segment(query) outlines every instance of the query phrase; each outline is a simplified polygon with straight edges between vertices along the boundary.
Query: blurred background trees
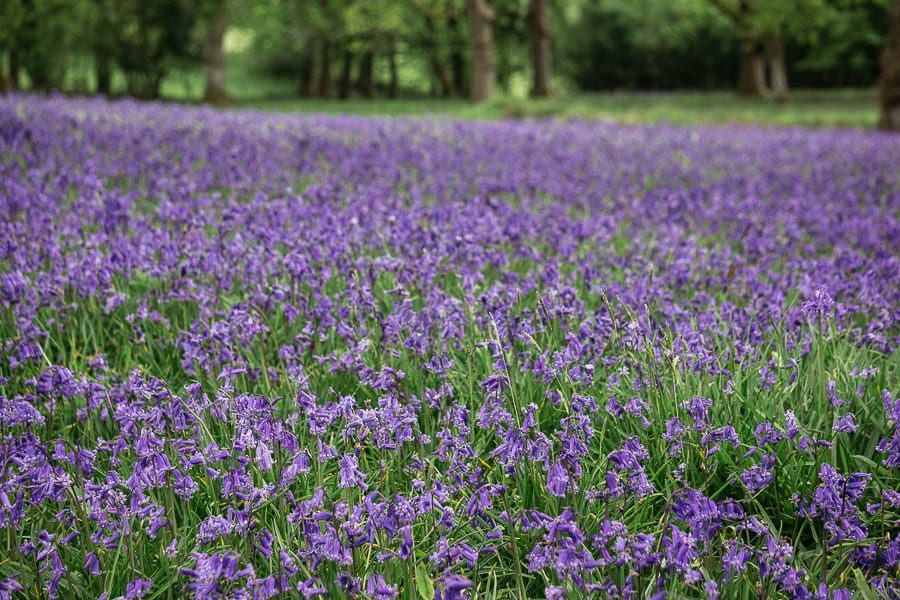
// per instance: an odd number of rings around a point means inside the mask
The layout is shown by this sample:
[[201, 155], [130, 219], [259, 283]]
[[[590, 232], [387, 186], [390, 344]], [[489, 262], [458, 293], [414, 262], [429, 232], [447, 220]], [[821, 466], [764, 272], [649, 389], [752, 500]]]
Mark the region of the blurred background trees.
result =
[[259, 94], [280, 93], [312, 98], [462, 96], [481, 101], [496, 95], [545, 97], [557, 92], [620, 90], [732, 89], [742, 94], [787, 101], [791, 87], [872, 87], [878, 83], [894, 0], [155, 0], [3, 0], [0, 4], [0, 87], [5, 89], [58, 90], [73, 93], [127, 94], [143, 98], [160, 97], [166, 82], [202, 72], [195, 82], [197, 98], [223, 105], [236, 93], [245, 98], [256, 81]]
[[892, 7], [890, 15], [890, 28], [887, 42], [881, 57], [882, 75], [880, 93], [881, 113], [879, 127], [886, 130], [900, 131], [900, 0]]

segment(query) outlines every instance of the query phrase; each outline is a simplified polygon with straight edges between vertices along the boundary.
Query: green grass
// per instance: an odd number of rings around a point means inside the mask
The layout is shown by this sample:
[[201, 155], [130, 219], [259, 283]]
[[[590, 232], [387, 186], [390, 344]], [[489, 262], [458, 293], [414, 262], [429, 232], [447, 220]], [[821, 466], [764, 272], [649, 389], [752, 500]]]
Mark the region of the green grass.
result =
[[367, 115], [442, 115], [468, 119], [561, 118], [595, 119], [629, 123], [671, 123], [684, 124], [707, 123], [737, 123], [788, 126], [874, 128], [878, 117], [876, 90], [839, 89], [835, 90], [797, 90], [786, 104], [777, 104], [767, 99], [741, 97], [726, 91], [704, 92], [617, 92], [602, 94], [586, 94], [537, 100], [502, 97], [480, 104], [474, 104], [463, 99], [385, 99], [367, 100], [279, 99], [237, 100], [234, 106], [284, 112], [339, 113]]

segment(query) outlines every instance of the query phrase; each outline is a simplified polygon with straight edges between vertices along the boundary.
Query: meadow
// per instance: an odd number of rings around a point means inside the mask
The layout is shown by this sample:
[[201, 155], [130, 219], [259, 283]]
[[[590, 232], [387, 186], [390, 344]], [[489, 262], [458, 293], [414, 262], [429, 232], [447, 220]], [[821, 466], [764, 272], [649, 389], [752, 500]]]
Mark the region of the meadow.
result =
[[786, 598], [832, 600], [900, 597], [900, 363], [900, 137], [869, 131], [719, 125], [623, 124], [580, 119], [499, 121], [230, 111], [156, 103], [9, 95], [0, 103], [0, 597], [211, 598], [303, 597], [446, 600], [465, 598]]
[[358, 99], [344, 101], [269, 97], [238, 99], [234, 106], [270, 111], [368, 115], [373, 116], [442, 116], [468, 120], [560, 119], [565, 120], [595, 120], [633, 124], [747, 124], [769, 126], [799, 126], [815, 128], [844, 128], [873, 129], [878, 121], [877, 89], [837, 89], [833, 90], [796, 90], [785, 104], [778, 104], [767, 98], [749, 98], [739, 96], [730, 91], [687, 91], [582, 93], [542, 99], [527, 99], [510, 96], [501, 96], [477, 105], [461, 99], [423, 98], [382, 99], [377, 101]]

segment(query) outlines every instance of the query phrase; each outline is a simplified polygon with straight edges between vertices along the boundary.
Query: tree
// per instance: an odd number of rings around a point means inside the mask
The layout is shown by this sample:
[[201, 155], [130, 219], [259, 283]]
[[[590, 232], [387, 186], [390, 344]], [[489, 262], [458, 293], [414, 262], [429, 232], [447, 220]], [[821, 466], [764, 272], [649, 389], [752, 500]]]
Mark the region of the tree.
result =
[[397, 98], [399, 95], [399, 76], [397, 62], [397, 44], [395, 36], [389, 40], [387, 55], [388, 56], [389, 70], [388, 97], [391, 98]]
[[[17, 89], [19, 84], [18, 61], [18, 50], [16, 42], [16, 33], [19, 29], [24, 18], [24, 8], [22, 0], [10, 0], [0, 3], [0, 92]], [[3, 58], [4, 53], [8, 55], [9, 65], [9, 72], [4, 71]]]
[[453, 96], [455, 92], [455, 86], [444, 63], [439, 44], [431, 43], [437, 36], [437, 29], [435, 25], [435, 19], [431, 14], [424, 13], [425, 33], [427, 37], [423, 42], [423, 46], [428, 46], [429, 62], [432, 73], [439, 84], [442, 96], [447, 97]]
[[227, 0], [207, 0], [202, 7], [205, 24], [202, 47], [202, 51], [206, 81], [203, 102], [219, 105], [223, 105], [229, 102], [226, 83], [225, 62], [223, 46], [223, 38], [228, 25]]
[[890, 28], [881, 57], [881, 65], [882, 71], [880, 89], [881, 115], [879, 125], [881, 129], [892, 131], [900, 131], [900, 1], [895, 1], [890, 11]]
[[20, 53], [17, 47], [10, 48], [9, 57], [9, 83], [10, 89], [14, 90], [19, 89], [20, 81]]
[[342, 17], [342, 3], [334, 0], [320, 0], [318, 4], [318, 10], [314, 15], [314, 24], [316, 28], [320, 47], [318, 73], [319, 77], [318, 84], [318, 96], [324, 98], [331, 97], [332, 81], [332, 69], [333, 51], [335, 40], [339, 39], [345, 27]]
[[587, 90], [645, 89], [662, 90], [693, 88], [711, 89], [736, 85], [738, 56], [733, 23], [707, 0], [641, 0], [603, 0], [603, 2], [558, 2], [550, 4], [552, 22], [566, 34], [554, 37], [555, 67], [578, 87]]
[[464, 50], [466, 43], [460, 27], [460, 18], [456, 9], [455, 3], [451, 3], [450, 10], [447, 19], [447, 26], [450, 36], [450, 60], [453, 85], [456, 92], [462, 96], [469, 96], [469, 89], [467, 73], [467, 63], [464, 56]]
[[[80, 57], [92, 57], [95, 82], [95, 93], [107, 95], [111, 94], [111, 88], [113, 63], [112, 54], [115, 41], [113, 34], [114, 24], [112, 16], [116, 9], [115, 0], [69, 0], [67, 8], [65, 29], [69, 32], [70, 38], [67, 42], [56, 38], [52, 42], [58, 54]], [[74, 83], [77, 92], [88, 92], [87, 75], [79, 69], [69, 82], [70, 87]]]
[[765, 49], [769, 52], [772, 91], [774, 99], [783, 103], [788, 97], [788, 83], [784, 36], [789, 33], [796, 40], [812, 35], [830, 8], [821, 0], [730, 0], [709, 0], [712, 4], [731, 20], [736, 30], [740, 49], [740, 66], [738, 92], [747, 95], [767, 95], [769, 90], [766, 84]]
[[489, 99], [494, 93], [496, 85], [496, 60], [493, 31], [494, 10], [487, 0], [467, 0], [467, 10], [469, 25], [469, 34], [471, 54], [472, 80], [470, 97], [473, 101], [478, 102]]
[[142, 0], [116, 0], [116, 10], [111, 13], [113, 24], [113, 57], [125, 75], [128, 94], [143, 99], [158, 98], [161, 82], [170, 69], [174, 58], [187, 56], [191, 32], [195, 22], [193, 11], [185, 0], [156, 0], [149, 2]]
[[61, 88], [65, 74], [65, 50], [69, 49], [73, 37], [77, 36], [80, 22], [77, 16], [81, 5], [60, 0], [20, 0], [21, 18], [14, 33], [13, 52], [11, 70], [14, 74], [13, 79], [18, 79], [17, 71], [20, 64], [26, 71], [34, 89], [45, 90]]
[[738, 93], [743, 95], [758, 96], [768, 95], [768, 89], [766, 84], [764, 46], [759, 32], [755, 26], [753, 6], [749, 0], [740, 0], [733, 2], [726, 0], [710, 0], [714, 6], [730, 19], [736, 29], [739, 48], [739, 62]]
[[787, 100], [789, 88], [783, 37], [778, 33], [770, 33], [768, 40], [770, 59], [770, 72], [772, 95], [776, 102], [783, 102]]
[[315, 76], [316, 64], [316, 55], [317, 37], [312, 33], [306, 32], [307, 37], [303, 54], [303, 62], [301, 70], [301, 76], [299, 84], [298, 92], [301, 97], [316, 97], [316, 80]]
[[420, 53], [427, 57], [428, 68], [436, 84], [441, 96], [448, 97], [455, 95], [457, 90], [447, 66], [446, 58], [449, 45], [448, 40], [453, 33], [447, 22], [449, 15], [452, 11], [452, 2], [433, 2], [429, 0], [413, 0], [413, 5], [415, 9], [422, 18], [420, 27], [411, 28], [410, 33], [407, 37], [408, 44], [418, 49]]
[[338, 97], [341, 99], [346, 99], [350, 97], [351, 89], [351, 82], [353, 59], [354, 55], [350, 47], [349, 39], [345, 44], [345, 48], [343, 52], [341, 71], [338, 84]]
[[546, 97], [551, 95], [550, 83], [551, 69], [550, 28], [547, 12], [547, 6], [548, 0], [531, 0], [528, 11], [527, 20], [532, 52], [533, 84], [531, 92], [531, 97]]
[[754, 28], [766, 37], [769, 54], [772, 97], [777, 102], [787, 101], [789, 90], [787, 62], [785, 52], [784, 37], [788, 36], [796, 41], [813, 39], [818, 27], [822, 24], [831, 8], [825, 4], [824, 0], [755, 0], [753, 16]]
[[793, 55], [791, 76], [806, 87], [865, 87], [876, 85], [881, 75], [880, 59], [888, 32], [889, 21], [887, 17], [890, 7], [895, 0], [828, 0], [823, 11], [819, 15], [812, 34], [802, 39], [792, 39], [789, 31], [790, 47]]
[[331, 48], [332, 44], [329, 36], [322, 36], [321, 45], [319, 76], [319, 84], [318, 95], [323, 98], [328, 98], [331, 94], [331, 85], [332, 81], [331, 72]]
[[356, 89], [364, 98], [371, 98], [375, 96], [374, 79], [374, 50], [370, 44], [363, 52], [358, 67], [358, 71], [356, 83]]
[[112, 94], [112, 67], [110, 53], [107, 48], [100, 44], [96, 44], [94, 52], [96, 87], [96, 93], [108, 96]]

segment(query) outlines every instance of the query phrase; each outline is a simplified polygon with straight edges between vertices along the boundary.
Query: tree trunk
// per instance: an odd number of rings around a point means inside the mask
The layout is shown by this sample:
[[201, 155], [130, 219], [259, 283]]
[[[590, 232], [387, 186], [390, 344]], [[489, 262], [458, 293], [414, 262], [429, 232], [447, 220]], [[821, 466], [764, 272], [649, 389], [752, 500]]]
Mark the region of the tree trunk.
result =
[[893, 131], [900, 131], [900, 1], [896, 1], [891, 9], [890, 14], [890, 27], [885, 46], [881, 58], [881, 67], [882, 71], [880, 89], [881, 113], [879, 127], [884, 130]]
[[773, 34], [770, 38], [770, 56], [771, 84], [773, 97], [776, 102], [782, 103], [787, 101], [789, 92], [784, 45], [783, 39], [780, 34]]
[[389, 69], [390, 77], [388, 91], [389, 98], [396, 99], [399, 95], [399, 82], [396, 58], [396, 42], [392, 39], [390, 43], [389, 54]]
[[447, 25], [451, 32], [451, 42], [450, 65], [453, 77], [452, 81], [455, 92], [462, 96], [468, 96], [468, 80], [466, 74], [466, 61], [461, 48], [464, 43], [459, 33], [459, 21], [454, 10], [448, 17]]
[[10, 90], [18, 90], [20, 83], [20, 57], [17, 49], [11, 48], [9, 54], [9, 82]]
[[[441, 56], [440, 47], [436, 44], [431, 44], [432, 50], [430, 54], [429, 61], [432, 72], [440, 87], [440, 94], [445, 97], [449, 97], [454, 95], [454, 85], [444, 64]], [[433, 19], [429, 16], [425, 14], [425, 20], [426, 30], [430, 39], [435, 39], [437, 34]]]
[[547, 97], [551, 95], [550, 81], [552, 65], [551, 61], [550, 28], [547, 13], [547, 0], [531, 0], [528, 15], [528, 26], [532, 50], [533, 78], [533, 86], [531, 92], [531, 97]]
[[749, 96], [764, 96], [768, 94], [765, 78], [765, 63], [761, 44], [754, 39], [743, 38], [740, 43], [740, 68], [738, 88], [738, 94]]
[[456, 92], [454, 84], [449, 75], [444, 65], [437, 54], [433, 54], [431, 62], [432, 70], [440, 86], [440, 94], [444, 97], [450, 97], [454, 96]]
[[0, 55], [0, 92], [4, 93], [14, 89], [12, 81], [6, 70], [2, 55]]
[[374, 51], [368, 48], [363, 54], [360, 61], [356, 85], [357, 89], [362, 96], [366, 98], [371, 98], [375, 95], [373, 74], [374, 60]]
[[453, 87], [457, 95], [465, 97], [469, 95], [469, 82], [466, 71], [466, 62], [464, 56], [460, 53], [454, 53], [451, 57], [451, 65], [453, 76]]
[[493, 31], [493, 22], [495, 15], [493, 8], [489, 5], [488, 0], [467, 0], [467, 10], [469, 22], [469, 35], [472, 60], [472, 81], [470, 98], [476, 102], [487, 100], [494, 94], [496, 83], [496, 61]]
[[742, 95], [751, 96], [767, 96], [764, 47], [753, 31], [751, 22], [755, 10], [748, 0], [741, 0], [735, 5], [718, 0], [710, 0], [712, 4], [727, 18], [731, 21], [738, 33], [739, 57], [739, 68], [737, 92]]
[[229, 100], [226, 85], [225, 62], [223, 47], [223, 39], [228, 24], [225, 6], [223, 1], [209, 18], [203, 40], [203, 57], [206, 76], [206, 85], [203, 98], [204, 102], [219, 105], [227, 104]]
[[327, 37], [323, 37], [322, 44], [322, 52], [320, 60], [319, 96], [323, 98], [329, 98], [331, 94], [332, 79], [331, 72], [331, 40]]
[[316, 37], [310, 36], [307, 41], [305, 48], [303, 65], [299, 89], [299, 95], [303, 97], [307, 97], [311, 98], [316, 96], [316, 80], [315, 76], [316, 54], [315, 50], [316, 46]]
[[348, 48], [344, 50], [341, 72], [338, 89], [338, 97], [341, 99], [345, 99], [349, 98], [351, 90], [351, 76], [353, 59], [353, 55], [350, 49]]
[[107, 96], [111, 96], [111, 62], [107, 53], [98, 49], [95, 53], [95, 57], [96, 93]]

